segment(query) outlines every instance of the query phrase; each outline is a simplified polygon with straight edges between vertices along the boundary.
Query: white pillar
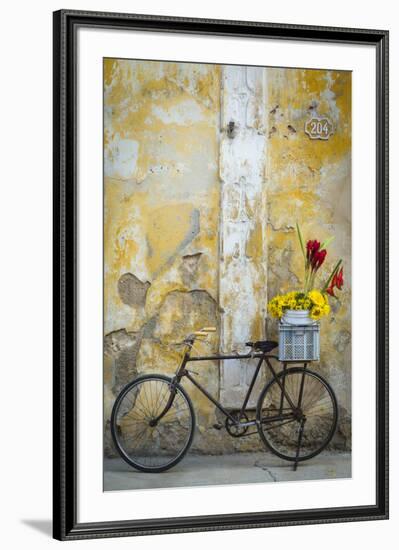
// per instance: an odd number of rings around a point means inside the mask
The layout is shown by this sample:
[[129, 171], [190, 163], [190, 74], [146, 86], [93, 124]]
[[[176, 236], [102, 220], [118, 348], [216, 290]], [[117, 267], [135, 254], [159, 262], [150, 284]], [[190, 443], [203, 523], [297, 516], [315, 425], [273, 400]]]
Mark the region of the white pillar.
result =
[[[267, 274], [266, 267], [267, 254], [266, 245], [266, 192], [264, 179], [266, 158], [266, 129], [267, 123], [266, 100], [266, 69], [255, 67], [225, 66], [223, 70], [221, 98], [221, 119], [222, 135], [220, 149], [220, 175], [222, 183], [220, 234], [220, 284], [219, 297], [221, 309], [221, 348], [223, 352], [233, 351], [246, 352], [245, 341], [264, 337]], [[234, 360], [221, 362], [221, 386], [220, 397], [223, 404], [228, 407], [236, 407], [240, 405], [251, 378], [255, 362], [247, 363]]]

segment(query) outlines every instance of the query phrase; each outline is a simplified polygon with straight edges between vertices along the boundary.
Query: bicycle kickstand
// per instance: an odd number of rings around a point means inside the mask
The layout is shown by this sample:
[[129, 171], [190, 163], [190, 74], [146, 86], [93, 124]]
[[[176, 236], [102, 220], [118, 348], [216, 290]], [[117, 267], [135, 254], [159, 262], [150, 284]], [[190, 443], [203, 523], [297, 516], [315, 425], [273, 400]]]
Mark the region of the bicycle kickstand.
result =
[[300, 425], [298, 437], [298, 442], [297, 446], [295, 459], [293, 467], [293, 471], [297, 470], [299, 455], [300, 447], [302, 439], [303, 432], [306, 419], [307, 418], [302, 418]]

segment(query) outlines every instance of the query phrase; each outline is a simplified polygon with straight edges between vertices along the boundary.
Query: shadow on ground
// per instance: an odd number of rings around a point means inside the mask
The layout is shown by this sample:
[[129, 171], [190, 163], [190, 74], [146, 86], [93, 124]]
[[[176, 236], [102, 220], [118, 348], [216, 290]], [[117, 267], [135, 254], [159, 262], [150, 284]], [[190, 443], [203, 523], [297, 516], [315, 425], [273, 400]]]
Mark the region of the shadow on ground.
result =
[[46, 520], [32, 519], [24, 519], [20, 521], [24, 524], [28, 526], [35, 530], [44, 534], [50, 537], [52, 537], [52, 522], [50, 519]]

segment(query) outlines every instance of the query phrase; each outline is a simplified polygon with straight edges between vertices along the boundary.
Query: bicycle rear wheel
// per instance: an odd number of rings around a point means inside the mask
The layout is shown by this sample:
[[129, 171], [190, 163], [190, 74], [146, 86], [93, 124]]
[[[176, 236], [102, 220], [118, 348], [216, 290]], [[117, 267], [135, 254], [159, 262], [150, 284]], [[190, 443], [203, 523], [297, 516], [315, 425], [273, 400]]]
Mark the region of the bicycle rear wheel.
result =
[[195, 416], [191, 401], [184, 389], [170, 378], [162, 375], [146, 375], [138, 378], [126, 386], [116, 399], [111, 416], [111, 432], [116, 448], [123, 459], [134, 468], [144, 472], [162, 472], [176, 465], [183, 457], [191, 445], [195, 426]]
[[[259, 398], [257, 408], [258, 431], [263, 442], [272, 452], [281, 458], [291, 461], [303, 461], [311, 458], [322, 452], [331, 440], [335, 432], [338, 418], [336, 397], [332, 389], [326, 381], [318, 374], [300, 367], [294, 367], [281, 372], [277, 376], [286, 394], [274, 378], [266, 385]], [[306, 419], [303, 425], [303, 431], [299, 439], [301, 419], [304, 415]], [[293, 410], [285, 395], [289, 396], [297, 411]], [[298, 450], [298, 440], [300, 445]]]

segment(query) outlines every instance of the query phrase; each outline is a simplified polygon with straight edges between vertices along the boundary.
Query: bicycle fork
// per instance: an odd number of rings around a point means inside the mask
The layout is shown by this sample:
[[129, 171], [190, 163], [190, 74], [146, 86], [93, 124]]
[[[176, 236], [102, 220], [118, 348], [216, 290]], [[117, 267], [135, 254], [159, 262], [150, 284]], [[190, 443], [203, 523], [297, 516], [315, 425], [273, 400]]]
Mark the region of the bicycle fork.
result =
[[164, 409], [163, 410], [157, 417], [152, 419], [149, 423], [150, 427], [155, 427], [161, 419], [165, 416], [172, 406], [177, 391], [175, 385], [176, 379], [174, 378], [171, 383], [170, 386], [170, 395]]
[[171, 382], [170, 387], [170, 395], [163, 411], [155, 418], [150, 421], [150, 426], [155, 427], [161, 419], [165, 416], [172, 406], [176, 393], [177, 393], [176, 386], [180, 381], [185, 369], [185, 366], [188, 360], [189, 356], [186, 350], [184, 354], [181, 364], [179, 365]]

